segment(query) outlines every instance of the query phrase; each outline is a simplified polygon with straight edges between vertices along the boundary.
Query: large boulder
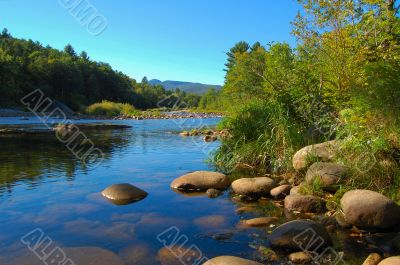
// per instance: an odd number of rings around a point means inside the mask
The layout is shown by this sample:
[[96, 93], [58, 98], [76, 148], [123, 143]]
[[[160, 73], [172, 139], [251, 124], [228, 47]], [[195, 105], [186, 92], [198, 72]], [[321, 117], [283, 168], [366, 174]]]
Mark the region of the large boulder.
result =
[[385, 259], [378, 264], [379, 265], [399, 265], [400, 263], [400, 256], [394, 256], [396, 257], [392, 257]]
[[206, 262], [202, 264], [205, 265], [262, 265], [262, 264], [257, 262], [241, 258], [232, 256], [220, 256], [209, 260]]
[[295, 170], [300, 171], [306, 169], [308, 165], [310, 158], [315, 158], [321, 161], [327, 162], [331, 161], [334, 157], [337, 151], [338, 147], [338, 141], [329, 141], [323, 143], [307, 146], [303, 148], [296, 153], [293, 158], [293, 166]]
[[400, 224], [400, 207], [393, 201], [381, 194], [373, 191], [365, 190], [353, 190], [344, 194], [341, 200], [341, 205], [345, 220], [349, 224], [362, 228], [368, 228], [387, 229]]
[[276, 187], [276, 183], [273, 179], [266, 177], [257, 177], [255, 178], [245, 178], [239, 179], [233, 182], [232, 184], [232, 188], [235, 193], [239, 195], [243, 195], [246, 196], [253, 198], [266, 197], [270, 196], [270, 191], [274, 188]]
[[127, 204], [144, 199], [148, 194], [148, 193], [130, 184], [129, 184], [123, 183], [125, 184], [114, 184], [102, 191], [102, 195], [108, 199], [113, 203], [117, 205], [123, 205]]
[[311, 184], [318, 179], [322, 185], [327, 187], [332, 186], [338, 184], [347, 177], [349, 173], [348, 168], [338, 164], [334, 163], [321, 162], [317, 162], [310, 166], [307, 172], [306, 177], [306, 183]]
[[305, 213], [321, 213], [325, 211], [325, 205], [326, 205], [325, 201], [320, 198], [310, 195], [289, 195], [285, 198], [284, 202], [284, 206], [286, 210], [291, 211], [297, 211]]
[[224, 189], [228, 187], [230, 183], [228, 177], [221, 173], [206, 171], [197, 171], [182, 176], [174, 180], [171, 184], [171, 188], [176, 189], [182, 191], [205, 191], [212, 188], [217, 189]]
[[325, 227], [313, 221], [309, 220], [294, 220], [286, 223], [276, 228], [270, 235], [268, 239], [272, 247], [279, 248], [303, 251], [318, 252], [322, 252], [324, 248], [328, 247], [332, 245], [332, 241], [330, 236]]

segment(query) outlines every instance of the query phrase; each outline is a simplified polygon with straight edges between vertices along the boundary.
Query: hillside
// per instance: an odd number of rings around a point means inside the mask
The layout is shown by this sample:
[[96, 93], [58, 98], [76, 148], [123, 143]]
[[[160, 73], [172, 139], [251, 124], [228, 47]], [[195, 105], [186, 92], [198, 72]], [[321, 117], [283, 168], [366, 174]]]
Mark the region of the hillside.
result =
[[174, 81], [166, 80], [168, 81], [162, 81], [155, 79], [148, 81], [152, 85], [159, 85], [163, 86], [166, 90], [172, 90], [177, 88], [183, 91], [190, 93], [203, 94], [209, 90], [211, 88], [213, 88], [219, 91], [222, 87], [218, 85], [212, 85], [197, 83], [188, 82]]

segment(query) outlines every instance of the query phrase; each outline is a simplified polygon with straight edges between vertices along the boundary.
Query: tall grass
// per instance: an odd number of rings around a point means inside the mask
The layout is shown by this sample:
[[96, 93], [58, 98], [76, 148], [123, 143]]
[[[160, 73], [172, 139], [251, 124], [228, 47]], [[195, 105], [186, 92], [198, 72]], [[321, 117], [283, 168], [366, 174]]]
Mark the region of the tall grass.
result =
[[96, 103], [89, 106], [85, 109], [85, 113], [90, 115], [101, 116], [113, 117], [121, 115], [126, 116], [134, 116], [136, 115], [140, 112], [131, 105], [126, 103], [117, 103], [105, 100], [100, 103]]
[[275, 102], [271, 102], [256, 100], [238, 109], [234, 114], [229, 117], [225, 118], [220, 126], [229, 130], [231, 137], [224, 140], [221, 146], [213, 155], [213, 162], [221, 169], [225, 171], [230, 171], [240, 169], [249, 169], [256, 172], [282, 172], [288, 170], [291, 166], [291, 159], [295, 151], [303, 145], [303, 140], [298, 132], [296, 123], [291, 120], [281, 105]]

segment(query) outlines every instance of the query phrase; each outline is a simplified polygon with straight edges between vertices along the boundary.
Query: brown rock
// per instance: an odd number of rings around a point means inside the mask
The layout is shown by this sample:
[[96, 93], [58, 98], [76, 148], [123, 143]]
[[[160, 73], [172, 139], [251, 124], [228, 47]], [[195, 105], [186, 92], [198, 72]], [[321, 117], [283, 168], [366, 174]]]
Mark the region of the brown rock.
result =
[[373, 253], [369, 255], [362, 265], [378, 265], [381, 260], [382, 262], [382, 257], [377, 253]]
[[216, 198], [220, 196], [221, 194], [222, 196], [222, 192], [220, 190], [214, 189], [208, 189], [206, 192], [207, 196], [210, 198]]
[[141, 200], [145, 198], [148, 194], [148, 193], [132, 185], [128, 184], [124, 183], [126, 184], [114, 184], [102, 191], [102, 195], [108, 199], [115, 204], [120, 205], [128, 204], [132, 202]]
[[312, 261], [312, 257], [308, 254], [305, 252], [297, 252], [289, 255], [289, 257], [288, 257], [290, 261], [296, 264], [304, 264], [308, 263]]
[[277, 199], [281, 199], [285, 197], [290, 194], [290, 189], [291, 191], [292, 187], [291, 185], [282, 185], [280, 186], [275, 188], [271, 190], [270, 195], [271, 193], [271, 196]]
[[353, 190], [344, 194], [341, 200], [341, 205], [344, 215], [345, 221], [350, 224], [362, 228], [370, 228], [387, 229], [395, 226], [400, 223], [400, 207], [393, 201], [381, 194], [373, 191], [365, 190]]
[[232, 256], [219, 256], [221, 257], [216, 257], [207, 261], [202, 265], [262, 265], [262, 264], [257, 262]]
[[251, 212], [255, 211], [255, 208], [254, 207], [244, 206], [245, 207], [241, 207], [236, 210], [237, 215], [238, 214], [241, 214], [247, 212]]
[[291, 211], [297, 211], [305, 213], [320, 213], [324, 212], [326, 202], [321, 199], [317, 197], [310, 195], [290, 195], [285, 198], [284, 202], [284, 206], [286, 210]]
[[258, 217], [260, 218], [256, 218], [242, 221], [243, 225], [250, 227], [264, 227], [268, 226], [273, 223], [277, 221], [278, 219], [274, 217]]
[[379, 265], [400, 265], [400, 256], [394, 256], [396, 257], [392, 257], [385, 259], [378, 264]]
[[232, 188], [235, 193], [239, 195], [247, 196], [253, 198], [266, 197], [270, 195], [270, 190], [277, 186], [276, 185], [275, 181], [267, 177], [259, 177], [255, 178], [245, 178], [239, 179], [233, 182], [232, 184]]
[[191, 173], [187, 174], [176, 179], [171, 183], [171, 188], [176, 189], [182, 191], [203, 191], [211, 188], [218, 189], [226, 189], [229, 185], [229, 180], [226, 175], [220, 173], [207, 171], [198, 171]]
[[161, 249], [158, 251], [157, 260], [159, 260], [162, 265], [182, 265], [182, 261], [188, 262], [186, 263], [189, 264], [194, 264], [202, 258], [201, 253], [196, 249], [180, 247], [174, 247], [165, 247]]
[[311, 185], [317, 178], [320, 182], [323, 186], [330, 186], [338, 184], [345, 178], [348, 176], [349, 172], [347, 168], [338, 164], [332, 163], [321, 162], [317, 162], [312, 165], [308, 170], [306, 176], [306, 182]]

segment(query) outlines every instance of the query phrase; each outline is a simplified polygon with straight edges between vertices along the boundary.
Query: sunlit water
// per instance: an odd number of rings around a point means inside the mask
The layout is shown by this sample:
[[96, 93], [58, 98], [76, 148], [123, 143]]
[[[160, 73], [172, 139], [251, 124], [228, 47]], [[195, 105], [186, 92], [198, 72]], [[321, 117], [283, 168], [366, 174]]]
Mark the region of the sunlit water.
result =
[[[85, 166], [51, 134], [20, 136], [0, 136], [0, 264], [15, 264], [15, 259], [27, 253], [29, 249], [19, 240], [26, 234], [38, 227], [61, 248], [76, 247], [99, 247], [111, 251], [120, 257], [125, 264], [140, 265], [162, 264], [158, 253], [164, 246], [156, 237], [170, 227], [176, 227], [181, 235], [187, 236], [185, 247], [196, 246], [201, 250], [204, 256], [209, 258], [220, 255], [234, 255], [252, 259], [257, 259], [255, 248], [265, 243], [264, 238], [272, 228], [244, 230], [237, 227], [240, 219], [261, 216], [268, 214], [284, 217], [283, 213], [270, 202], [259, 204], [259, 212], [238, 215], [234, 212], [241, 205], [233, 201], [228, 191], [222, 196], [216, 199], [210, 199], [203, 195], [189, 196], [176, 193], [168, 187], [173, 179], [188, 172], [199, 170], [214, 170], [205, 161], [211, 152], [217, 148], [219, 143], [205, 144], [201, 137], [185, 138], [177, 134], [184, 129], [195, 128], [203, 125], [216, 126], [218, 119], [162, 120], [118, 121], [134, 127], [124, 130], [110, 130], [89, 133], [88, 137], [104, 152], [106, 158], [100, 166], [93, 168], [89, 165]], [[149, 196], [139, 202], [124, 206], [117, 206], [104, 199], [99, 192], [114, 183], [130, 183], [148, 192]], [[17, 124], [38, 127], [42, 126], [35, 118], [25, 122], [14, 118], [0, 118], [0, 124]], [[338, 247], [355, 254], [359, 250], [356, 241], [345, 243], [336, 239]]]

